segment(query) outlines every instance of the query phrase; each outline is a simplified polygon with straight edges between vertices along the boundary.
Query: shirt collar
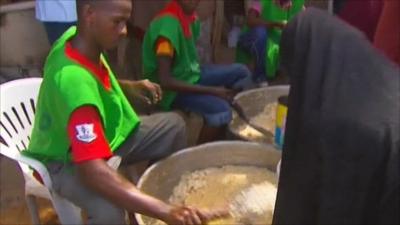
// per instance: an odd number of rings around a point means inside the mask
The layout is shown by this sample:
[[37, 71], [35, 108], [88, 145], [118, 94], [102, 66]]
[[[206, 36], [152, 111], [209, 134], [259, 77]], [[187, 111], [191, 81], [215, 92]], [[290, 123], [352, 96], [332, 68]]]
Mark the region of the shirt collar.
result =
[[96, 64], [91, 61], [85, 56], [78, 51], [78, 50], [73, 48], [70, 42], [66, 42], [65, 53], [67, 57], [76, 62], [96, 76], [96, 77], [108, 91], [111, 87], [109, 72], [107, 68], [104, 64], [102, 60], [100, 60], [99, 64]]
[[189, 38], [193, 35], [192, 34], [190, 26], [197, 18], [197, 14], [195, 13], [188, 15], [185, 14], [182, 8], [176, 0], [171, 0], [166, 6], [156, 17], [159, 17], [168, 14], [173, 16], [177, 18], [179, 21], [182, 27], [185, 37]]

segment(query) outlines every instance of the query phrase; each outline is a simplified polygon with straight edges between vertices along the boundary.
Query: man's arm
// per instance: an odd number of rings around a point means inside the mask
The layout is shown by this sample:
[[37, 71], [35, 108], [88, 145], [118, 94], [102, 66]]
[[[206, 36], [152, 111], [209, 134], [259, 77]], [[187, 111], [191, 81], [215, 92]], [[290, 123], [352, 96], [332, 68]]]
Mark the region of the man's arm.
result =
[[[171, 209], [167, 204], [139, 192], [134, 185], [129, 182], [110, 167], [108, 165], [105, 160], [113, 155], [105, 136], [101, 118], [95, 106], [86, 105], [78, 108], [71, 114], [68, 125], [68, 133], [71, 144], [71, 149], [72, 159], [77, 169], [77, 173], [82, 183], [88, 187], [122, 208], [126, 209], [130, 212], [137, 212], [161, 219], [165, 219], [168, 213]], [[81, 135], [84, 133], [88, 135]]]
[[196, 85], [188, 84], [179, 80], [175, 79], [171, 74], [172, 64], [172, 58], [168, 56], [158, 56], [159, 79], [162, 89], [183, 93], [191, 93], [198, 94], [213, 95], [230, 101], [234, 95], [234, 91], [230, 90], [223, 87], [211, 87]]
[[108, 200], [121, 208], [125, 209], [131, 213], [139, 213], [162, 220], [169, 224], [201, 224], [211, 219], [224, 215], [223, 212], [205, 212], [194, 209], [183, 207], [173, 207], [157, 199], [143, 193], [139, 191], [136, 187], [108, 165], [105, 160], [110, 157], [112, 153], [104, 134], [100, 117], [94, 106], [82, 106], [74, 111], [71, 116], [68, 125], [68, 134], [71, 141], [71, 148], [72, 158], [77, 170], [77, 174], [81, 182], [91, 190], [95, 191]]
[[87, 187], [103, 196], [121, 208], [125, 209], [131, 213], [138, 213], [152, 217], [163, 221], [170, 225], [195, 225], [206, 224], [211, 220], [228, 216], [228, 214], [225, 210], [205, 211], [187, 207], [173, 207], [155, 198], [141, 192], [132, 184], [114, 170], [108, 166], [106, 162], [102, 159], [98, 159], [96, 160], [91, 160], [83, 163], [77, 164], [77, 171], [80, 179]]
[[76, 165], [78, 174], [81, 181], [88, 187], [106, 198], [118, 206], [125, 209], [131, 213], [140, 213], [151, 217], [160, 219], [164, 221], [169, 221], [173, 220], [167, 217], [172, 209], [169, 205], [159, 200], [142, 193], [132, 184], [107, 165], [103, 159], [97, 159], [77, 164]]

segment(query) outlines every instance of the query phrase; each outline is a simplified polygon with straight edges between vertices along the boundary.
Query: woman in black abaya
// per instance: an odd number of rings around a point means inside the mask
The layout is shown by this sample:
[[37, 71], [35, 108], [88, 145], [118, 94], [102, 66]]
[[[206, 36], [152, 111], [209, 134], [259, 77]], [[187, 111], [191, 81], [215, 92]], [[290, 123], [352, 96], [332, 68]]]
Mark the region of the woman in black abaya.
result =
[[290, 77], [291, 89], [289, 97], [289, 108], [279, 187], [273, 224], [400, 224], [400, 157], [399, 153], [400, 143], [400, 75], [399, 68], [374, 49], [363, 34], [346, 24], [322, 11], [315, 9], [308, 9], [291, 22], [284, 31], [281, 44], [282, 70]]

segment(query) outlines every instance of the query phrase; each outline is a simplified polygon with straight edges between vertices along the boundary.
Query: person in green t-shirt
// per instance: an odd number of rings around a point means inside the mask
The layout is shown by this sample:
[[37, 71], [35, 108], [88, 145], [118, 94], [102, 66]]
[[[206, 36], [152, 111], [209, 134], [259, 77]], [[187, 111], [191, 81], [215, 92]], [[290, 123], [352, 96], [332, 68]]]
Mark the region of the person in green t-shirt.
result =
[[204, 117], [205, 123], [199, 137], [198, 143], [203, 143], [220, 139], [222, 138], [227, 124], [231, 121], [232, 115], [230, 104], [234, 96], [238, 91], [252, 87], [251, 73], [246, 66], [241, 64], [221, 65], [204, 65], [200, 66], [196, 47], [195, 43], [200, 33], [200, 23], [195, 13], [199, 0], [172, 0], [165, 7], [153, 20], [146, 32], [143, 44], [143, 68], [144, 76], [153, 82], [159, 83], [165, 92], [164, 98], [161, 102], [161, 107], [165, 110], [169, 110], [172, 108], [177, 108], [197, 113]]
[[239, 38], [238, 44], [237, 61], [248, 61], [250, 57], [254, 62], [255, 66], [253, 79], [258, 83], [264, 82], [268, 80], [272, 80], [276, 77], [279, 64], [279, 47], [281, 34], [287, 23], [289, 21], [302, 10], [305, 0], [251, 0], [247, 16], [247, 24], [244, 28]]
[[155, 161], [165, 157], [185, 147], [185, 123], [177, 114], [169, 113], [157, 114], [139, 118], [129, 103], [120, 86], [124, 87], [126, 91], [133, 92], [142, 90], [151, 92], [154, 104], [162, 99], [162, 93], [159, 86], [146, 80], [140, 81], [117, 81], [102, 52], [115, 47], [126, 32], [126, 22], [130, 18], [132, 7], [131, 0], [100, 1], [96, 0], [78, 0], [77, 4], [78, 14], [78, 25], [67, 30], [54, 44], [47, 58], [44, 70], [44, 76], [37, 103], [34, 125], [28, 150], [23, 150], [23, 154], [41, 161], [48, 169], [55, 191], [85, 211], [88, 216], [88, 224], [125, 224], [125, 210], [131, 213], [139, 213], [162, 220], [168, 224], [204, 224], [210, 220], [228, 214], [223, 210], [208, 211], [182, 206], [173, 206], [141, 192], [107, 163], [116, 158], [122, 158], [122, 164], [130, 164], [142, 161]]

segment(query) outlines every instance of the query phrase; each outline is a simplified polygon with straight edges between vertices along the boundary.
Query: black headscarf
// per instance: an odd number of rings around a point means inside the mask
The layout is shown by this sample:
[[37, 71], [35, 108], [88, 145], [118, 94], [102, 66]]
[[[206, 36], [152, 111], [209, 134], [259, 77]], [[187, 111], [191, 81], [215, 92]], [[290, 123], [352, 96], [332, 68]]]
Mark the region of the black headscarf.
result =
[[274, 224], [400, 224], [400, 136], [399, 132], [400, 122], [400, 75], [399, 68], [374, 49], [363, 34], [325, 12], [315, 9], [308, 9], [296, 17], [283, 32], [281, 47], [282, 70], [290, 77], [291, 89], [289, 97], [289, 107], [279, 186], [274, 218]]

